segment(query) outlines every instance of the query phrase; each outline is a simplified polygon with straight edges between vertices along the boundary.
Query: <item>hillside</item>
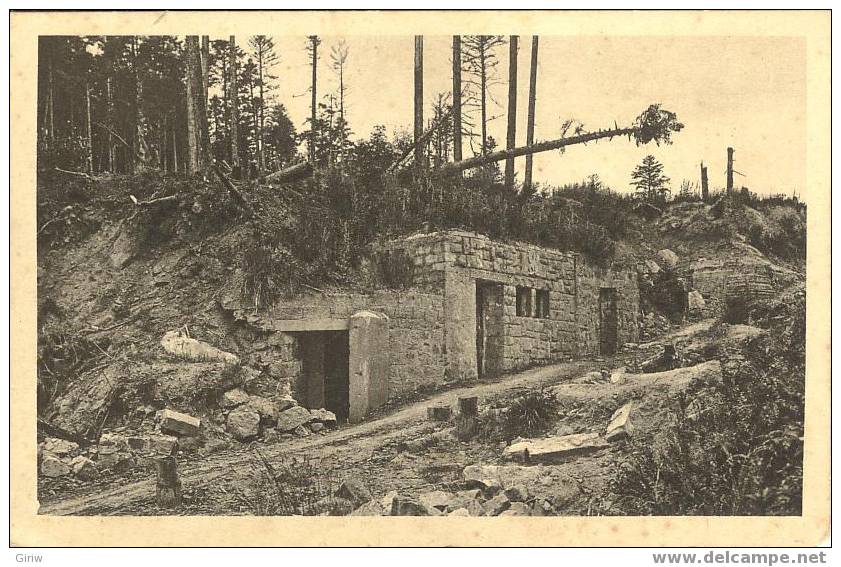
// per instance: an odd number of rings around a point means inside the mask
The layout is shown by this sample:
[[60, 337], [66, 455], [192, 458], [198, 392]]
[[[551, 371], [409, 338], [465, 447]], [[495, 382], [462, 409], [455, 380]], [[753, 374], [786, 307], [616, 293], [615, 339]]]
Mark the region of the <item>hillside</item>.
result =
[[[641, 331], [648, 343], [558, 374], [544, 375], [535, 385], [555, 387], [551, 411], [568, 416], [544, 430], [573, 432], [601, 427], [618, 404], [640, 399], [644, 436], [655, 434], [675, 391], [656, 387], [649, 397], [647, 386], [617, 388], [609, 379], [610, 369], [627, 367], [631, 384], [647, 384], [651, 373], [715, 363], [729, 373], [725, 354], [735, 346], [769, 340], [767, 333], [738, 325], [778, 326], [797, 319], [797, 314], [782, 309], [773, 296], [801, 297], [805, 274], [805, 210], [793, 203], [742, 199], [666, 204], [657, 218], [645, 218], [632, 201], [602, 190], [569, 192], [517, 202], [503, 196], [509, 210], [495, 226], [490, 214], [454, 216], [455, 203], [386, 222], [388, 200], [349, 207], [344, 197], [365, 195], [359, 185], [332, 174], [283, 185], [240, 184], [231, 191], [216, 179], [175, 180], [154, 174], [84, 178], [49, 171], [39, 177], [38, 292], [38, 407], [44, 439], [39, 489], [44, 502], [149, 477], [152, 462], [144, 453], [150, 443], [177, 441], [177, 456], [191, 470], [207, 458], [219, 463], [256, 447], [278, 456], [309, 434], [334, 436], [335, 417], [326, 416], [319, 427], [280, 429], [277, 413], [299, 406], [289, 393], [270, 390], [275, 361], [268, 353], [293, 347], [223, 308], [224, 297], [238, 296], [254, 306], [253, 314], [285, 297], [350, 289], [363, 293], [396, 284], [370, 254], [366, 244], [386, 235], [445, 227], [468, 228], [508, 241], [526, 240], [575, 250], [601, 264], [637, 267], [642, 298]], [[455, 454], [462, 465], [479, 462], [502, 464], [500, 449], [520, 434], [496, 436], [497, 445], [476, 442], [466, 445], [440, 435], [447, 427], [426, 425], [372, 447], [375, 472], [384, 450], [418, 457], [426, 468], [430, 450], [442, 461]], [[687, 293], [727, 271], [760, 275], [718, 295], [706, 293], [703, 304], [687, 304]], [[383, 494], [430, 483], [401, 483], [400, 462], [391, 461], [370, 489]], [[199, 435], [176, 435], [164, 424], [167, 408], [201, 419]], [[184, 352], [168, 351], [162, 340], [172, 331], [213, 348], [192, 359]], [[553, 499], [546, 513], [592, 513], [589, 498]], [[682, 359], [669, 368], [643, 365], [666, 345], [681, 343]], [[622, 513], [623, 507], [602, 504], [612, 488], [606, 477], [579, 494], [597, 495], [601, 513]], [[260, 416], [259, 424], [231, 423], [240, 392]], [[613, 450], [598, 449], [606, 471], [640, 444]], [[419, 391], [386, 407], [385, 414], [424, 397], [429, 392]], [[564, 477], [587, 478], [593, 462], [581, 461], [577, 471], [562, 470]], [[509, 396], [483, 398], [483, 408], [503, 410]], [[677, 340], [667, 338], [692, 321], [708, 321]], [[454, 483], [462, 468], [443, 473], [430, 484]], [[220, 507], [241, 514], [242, 501], [227, 499]], [[587, 380], [599, 385], [579, 392], [582, 374], [597, 372]], [[76, 447], [55, 450], [57, 435]], [[256, 436], [240, 432], [254, 425]], [[577, 216], [557, 220], [572, 210]], [[658, 513], [657, 508], [633, 510]]]

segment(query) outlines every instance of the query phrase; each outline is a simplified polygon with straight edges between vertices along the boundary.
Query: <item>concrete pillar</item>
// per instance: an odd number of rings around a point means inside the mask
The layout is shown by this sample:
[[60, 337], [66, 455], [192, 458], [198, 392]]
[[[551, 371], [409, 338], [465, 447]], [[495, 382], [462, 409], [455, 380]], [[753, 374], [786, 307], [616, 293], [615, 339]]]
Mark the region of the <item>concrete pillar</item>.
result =
[[387, 316], [369, 311], [360, 311], [351, 316], [349, 328], [349, 419], [351, 423], [362, 421], [368, 413], [388, 400], [388, 385], [390, 369], [389, 320]]
[[453, 382], [464, 382], [474, 380], [478, 378], [477, 361], [476, 334], [476, 284], [474, 278], [453, 272], [446, 272], [444, 279], [445, 344], [447, 364], [445, 374], [447, 380]]

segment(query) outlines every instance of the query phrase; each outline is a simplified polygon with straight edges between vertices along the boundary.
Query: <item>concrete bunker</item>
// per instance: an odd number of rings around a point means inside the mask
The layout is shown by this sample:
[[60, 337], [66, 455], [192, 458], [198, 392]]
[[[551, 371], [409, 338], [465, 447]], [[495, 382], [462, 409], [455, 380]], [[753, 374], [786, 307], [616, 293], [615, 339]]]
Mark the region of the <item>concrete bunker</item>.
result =
[[300, 404], [309, 409], [324, 408], [334, 413], [340, 423], [361, 421], [367, 413], [386, 402], [389, 395], [390, 351], [387, 347], [389, 338], [388, 316], [370, 311], [362, 311], [354, 314], [348, 319], [309, 319], [278, 321], [277, 329], [297, 339], [301, 370], [294, 382], [293, 393]]

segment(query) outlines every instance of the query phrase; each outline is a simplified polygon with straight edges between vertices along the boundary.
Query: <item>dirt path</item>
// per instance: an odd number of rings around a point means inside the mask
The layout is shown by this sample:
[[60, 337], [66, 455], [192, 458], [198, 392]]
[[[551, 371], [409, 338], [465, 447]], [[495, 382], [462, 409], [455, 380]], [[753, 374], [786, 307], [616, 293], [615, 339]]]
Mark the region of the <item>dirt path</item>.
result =
[[[286, 454], [302, 455], [311, 452], [321, 457], [341, 452], [356, 455], [370, 453], [390, 440], [402, 437], [430, 426], [426, 419], [426, 407], [435, 403], [455, 404], [458, 397], [472, 395], [488, 398], [525, 387], [533, 388], [560, 383], [606, 364], [592, 359], [558, 364], [509, 375], [496, 382], [460, 388], [436, 394], [424, 400], [412, 403], [380, 418], [343, 428], [326, 436], [313, 436], [262, 447], [261, 452], [270, 460], [279, 458]], [[110, 511], [116, 511], [153, 496], [155, 491], [154, 480], [133, 482], [104, 490], [100, 487], [83, 493], [43, 502], [38, 513], [50, 515], [106, 514]], [[241, 447], [186, 463], [180, 475], [184, 486], [205, 485], [216, 480], [233, 478], [245, 474], [252, 457], [247, 447]]]

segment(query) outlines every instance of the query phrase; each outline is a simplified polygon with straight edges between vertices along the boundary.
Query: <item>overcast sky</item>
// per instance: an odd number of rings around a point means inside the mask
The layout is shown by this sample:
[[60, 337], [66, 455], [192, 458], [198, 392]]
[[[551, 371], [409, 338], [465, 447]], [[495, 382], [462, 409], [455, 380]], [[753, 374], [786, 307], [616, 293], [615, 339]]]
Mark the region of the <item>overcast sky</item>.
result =
[[[564, 120], [571, 117], [583, 122], [585, 130], [627, 125], [652, 102], [676, 113], [686, 128], [675, 136], [673, 146], [637, 146], [625, 138], [569, 147], [565, 153], [548, 152], [535, 155], [535, 181], [556, 185], [579, 180], [595, 173], [614, 190], [629, 191], [630, 171], [649, 152], [664, 164], [675, 193], [684, 179], [699, 183], [699, 162], [708, 164], [711, 188], [724, 186], [727, 145], [735, 148], [735, 169], [745, 176], [736, 176], [736, 187], [744, 185], [759, 193], [803, 192], [805, 175], [805, 43], [799, 38], [770, 37], [540, 37], [537, 89], [536, 140], [557, 138]], [[351, 37], [344, 38], [350, 50], [346, 72], [346, 115], [355, 137], [367, 137], [375, 125], [385, 125], [390, 135], [397, 129], [411, 129], [413, 97], [413, 36]], [[280, 62], [272, 69], [277, 78], [276, 100], [285, 104], [299, 132], [309, 113], [310, 68], [306, 52], [306, 37], [274, 36]], [[425, 118], [431, 116], [431, 106], [438, 93], [451, 91], [451, 36], [425, 36], [424, 71]], [[500, 116], [489, 124], [489, 132], [504, 146], [506, 122], [508, 46], [499, 49], [498, 84], [492, 88], [491, 116]], [[521, 36], [519, 54], [517, 146], [525, 142], [531, 36]], [[342, 38], [325, 36], [319, 50], [319, 97], [337, 90], [337, 79], [330, 66], [329, 49]], [[517, 159], [521, 180], [525, 159]], [[236, 38], [245, 47], [245, 38]]]

